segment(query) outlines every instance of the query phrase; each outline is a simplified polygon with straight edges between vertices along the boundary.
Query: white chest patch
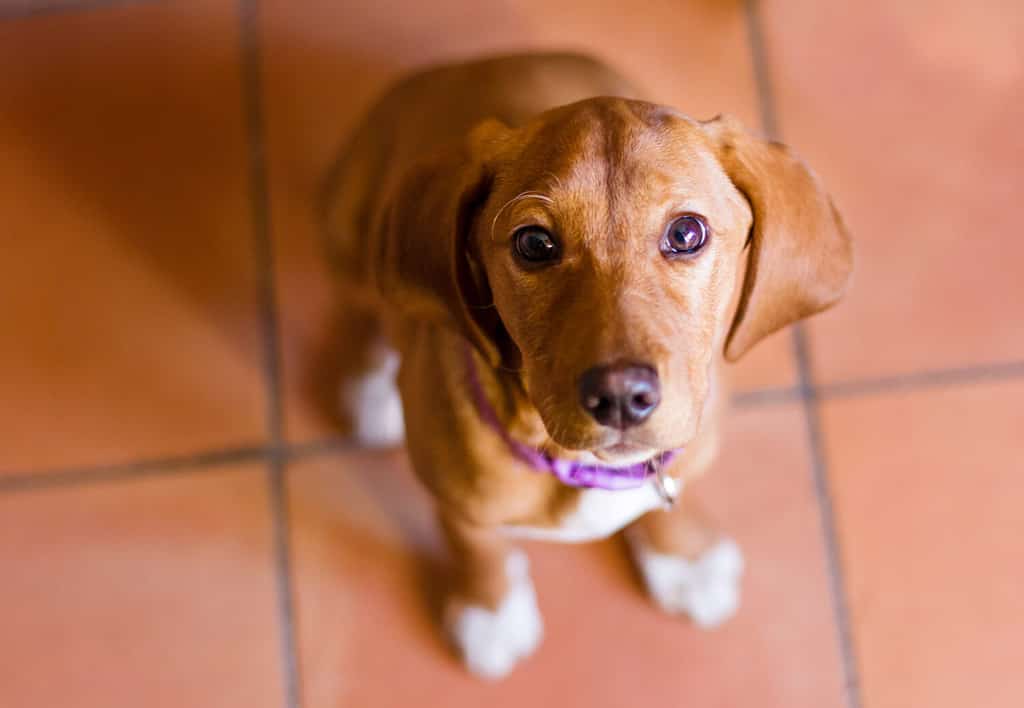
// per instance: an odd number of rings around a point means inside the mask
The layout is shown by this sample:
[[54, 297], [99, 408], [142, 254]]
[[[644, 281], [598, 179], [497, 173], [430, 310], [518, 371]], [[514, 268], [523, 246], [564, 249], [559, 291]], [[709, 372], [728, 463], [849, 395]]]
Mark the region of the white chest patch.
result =
[[615, 491], [599, 489], [587, 489], [581, 493], [576, 509], [562, 519], [560, 525], [548, 527], [507, 526], [503, 529], [506, 535], [514, 538], [568, 542], [582, 542], [604, 538], [618, 531], [647, 512], [660, 507], [663, 501], [651, 481], [634, 489]]

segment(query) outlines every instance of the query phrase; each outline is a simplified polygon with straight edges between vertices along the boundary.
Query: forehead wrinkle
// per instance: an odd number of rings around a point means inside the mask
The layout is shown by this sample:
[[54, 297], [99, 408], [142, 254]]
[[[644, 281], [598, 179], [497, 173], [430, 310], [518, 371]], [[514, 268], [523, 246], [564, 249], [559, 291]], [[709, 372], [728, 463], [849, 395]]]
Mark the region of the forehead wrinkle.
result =
[[607, 210], [609, 215], [609, 225], [614, 227], [618, 210], [618, 201], [616, 192], [621, 186], [618, 179], [619, 174], [618, 155], [621, 155], [621, 142], [609, 121], [602, 119], [602, 132], [604, 137], [601, 157], [605, 166], [604, 173], [604, 189], [606, 197]]
[[[652, 199], [670, 179], [661, 169], [661, 134], [639, 116], [627, 105], [625, 111], [617, 111], [606, 117], [604, 124], [603, 157], [605, 164], [604, 188], [608, 207], [608, 224], [611, 229], [609, 247], [620, 244], [624, 247], [632, 241], [629, 231], [633, 229], [645, 230], [649, 228], [644, 207], [649, 207]], [[622, 257], [629, 257], [628, 248], [612, 248]]]

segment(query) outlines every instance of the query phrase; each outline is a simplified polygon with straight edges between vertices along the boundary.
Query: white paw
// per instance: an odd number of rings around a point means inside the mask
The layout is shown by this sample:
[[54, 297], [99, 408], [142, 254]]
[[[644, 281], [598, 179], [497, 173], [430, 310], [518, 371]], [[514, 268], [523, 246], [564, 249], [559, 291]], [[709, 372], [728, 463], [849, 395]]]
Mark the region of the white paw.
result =
[[701, 628], [713, 628], [731, 618], [738, 609], [740, 594], [739, 585], [744, 566], [743, 556], [737, 544], [728, 538], [720, 541], [695, 561], [655, 552], [646, 547], [640, 539], [631, 539], [634, 557], [651, 596], [664, 610], [677, 614], [686, 614]]
[[497, 610], [462, 604], [449, 606], [445, 619], [446, 629], [468, 669], [479, 676], [490, 679], [497, 679], [507, 675], [519, 660], [531, 654], [539, 644], [543, 635], [543, 623], [537, 607], [534, 589], [529, 576], [528, 561], [522, 552], [517, 551], [509, 555], [505, 566], [510, 585], [508, 592]]
[[389, 349], [383, 349], [378, 353], [375, 367], [361, 378], [344, 382], [341, 393], [341, 404], [351, 415], [354, 436], [359, 443], [368, 447], [390, 447], [399, 445], [403, 442], [405, 434], [402, 404], [396, 383], [400, 360], [399, 354]]

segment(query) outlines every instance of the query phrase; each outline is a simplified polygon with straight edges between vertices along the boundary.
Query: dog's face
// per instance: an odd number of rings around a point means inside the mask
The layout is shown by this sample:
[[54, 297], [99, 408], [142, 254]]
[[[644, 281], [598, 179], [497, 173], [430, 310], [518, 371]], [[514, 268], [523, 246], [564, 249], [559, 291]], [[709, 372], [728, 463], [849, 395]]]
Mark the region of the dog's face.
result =
[[553, 440], [565, 448], [588, 450], [609, 462], [625, 462], [684, 445], [695, 435], [710, 383], [711, 366], [726, 333], [739, 262], [752, 221], [751, 208], [723, 170], [701, 125], [645, 103], [587, 102], [543, 116], [538, 123], [508, 137], [492, 160], [493, 190], [475, 225], [475, 242], [497, 313], [521, 357], [523, 381]]
[[[441, 299], [479, 348], [513, 362], [553, 441], [564, 448], [589, 451], [611, 464], [624, 464], [685, 445], [695, 436], [709, 391], [713, 361], [723, 346], [732, 360], [779, 327], [831, 305], [841, 294], [852, 264], [848, 239], [830, 202], [809, 171], [782, 147], [751, 138], [728, 118], [700, 123], [657, 105], [600, 97], [550, 111], [523, 128], [512, 130], [490, 120], [477, 128], [467, 141], [468, 158], [424, 171], [407, 187], [424, 205], [449, 203], [450, 214], [440, 236], [449, 246], [439, 275], [429, 268], [427, 251], [407, 254], [407, 276], [441, 278]], [[440, 175], [456, 165], [458, 174], [446, 188]]]

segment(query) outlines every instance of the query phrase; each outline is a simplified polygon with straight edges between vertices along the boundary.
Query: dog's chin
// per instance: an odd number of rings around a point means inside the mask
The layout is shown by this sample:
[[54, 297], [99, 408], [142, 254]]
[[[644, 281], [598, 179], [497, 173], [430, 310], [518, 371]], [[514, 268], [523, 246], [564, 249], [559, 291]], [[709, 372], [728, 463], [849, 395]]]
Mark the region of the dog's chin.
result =
[[609, 466], [627, 466], [647, 461], [661, 451], [645, 446], [624, 442], [620, 442], [612, 445], [590, 451], [590, 454], [598, 461]]
[[613, 439], [562, 447], [568, 456], [585, 463], [613, 467], [625, 467], [644, 462], [658, 455], [662, 450], [641, 444]]
[[[675, 449], [681, 446], [677, 444], [660, 447], [648, 440], [630, 439], [630, 434], [608, 429], [592, 426], [575, 429], [569, 426], [549, 425], [546, 417], [542, 410], [541, 417], [550, 440], [555, 445], [548, 450], [553, 454], [579, 460], [586, 463], [614, 467], [625, 467], [644, 462], [669, 449]], [[556, 431], [564, 434], [556, 436]]]

